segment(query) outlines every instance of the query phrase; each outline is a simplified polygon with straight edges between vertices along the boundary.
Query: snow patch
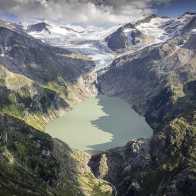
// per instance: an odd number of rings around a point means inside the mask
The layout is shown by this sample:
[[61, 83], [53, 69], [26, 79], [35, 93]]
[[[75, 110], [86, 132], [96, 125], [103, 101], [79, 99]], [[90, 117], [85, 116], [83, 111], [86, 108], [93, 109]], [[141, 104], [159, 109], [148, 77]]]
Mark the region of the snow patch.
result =
[[144, 35], [151, 36], [154, 38], [154, 43], [157, 43], [162, 42], [167, 40], [169, 36], [167, 32], [166, 32], [164, 28], [161, 28], [164, 24], [168, 22], [171, 19], [166, 18], [162, 18], [156, 17], [157, 18], [153, 18], [149, 21], [151, 22], [146, 23], [142, 23], [137, 26], [137, 29], [143, 33]]
[[106, 28], [94, 26], [83, 27], [78, 25], [71, 25], [69, 24], [64, 26], [60, 26], [53, 24], [48, 24], [47, 28], [48, 30], [49, 31], [44, 30], [40, 32], [29, 32], [29, 35], [33, 36], [34, 38], [42, 40], [42, 41], [51, 45], [67, 49], [74, 52], [79, 52], [91, 58], [95, 61], [97, 65], [96, 69], [101, 69], [107, 66], [113, 61], [114, 57], [112, 53], [108, 48], [105, 42], [104, 41], [106, 37], [119, 28], [119, 26], [109, 27], [111, 28]]

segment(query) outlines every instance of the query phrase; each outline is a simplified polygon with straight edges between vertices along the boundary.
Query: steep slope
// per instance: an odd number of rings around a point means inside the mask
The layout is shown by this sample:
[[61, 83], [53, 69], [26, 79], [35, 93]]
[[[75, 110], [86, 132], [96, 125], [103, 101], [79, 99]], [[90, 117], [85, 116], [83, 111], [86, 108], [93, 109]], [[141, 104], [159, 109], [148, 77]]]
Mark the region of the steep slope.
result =
[[125, 26], [121, 27], [116, 31], [111, 34], [107, 37], [106, 37], [105, 41], [107, 42], [109, 48], [115, 51], [117, 50], [124, 49], [128, 48], [131, 44], [133, 46], [137, 44], [141, 41], [142, 33], [137, 29], [136, 29], [134, 25], [130, 24], [126, 24]]
[[24, 32], [19, 32], [14, 29], [10, 29], [7, 25], [6, 27], [2, 25], [0, 30], [1, 62], [2, 64], [5, 63], [7, 68], [14, 72], [20, 73], [30, 78], [40, 82], [46, 82], [50, 81], [57, 80], [58, 76], [69, 82], [72, 81], [76, 81], [80, 76], [83, 73], [90, 71], [94, 66], [93, 62], [87, 58], [83, 57], [84, 59], [78, 55], [78, 59], [75, 53], [76, 58], [73, 58], [74, 54], [73, 55], [65, 49], [61, 49], [50, 46], [45, 44], [39, 40], [35, 39]]
[[194, 40], [195, 34], [193, 30], [192, 30], [187, 33], [169, 40], [163, 43], [152, 45], [134, 53], [122, 55], [114, 61], [108, 69], [106, 69], [106, 73], [98, 78], [98, 83], [101, 91], [111, 96], [116, 95], [126, 99], [139, 113], [145, 114], [150, 106], [150, 100], [157, 95], [162, 91], [167, 88], [172, 90], [175, 94], [172, 95], [174, 100], [184, 95], [183, 89], [183, 85], [187, 82], [195, 79], [195, 57]]
[[105, 67], [113, 61], [114, 55], [111, 50], [107, 46], [104, 40], [106, 37], [118, 28], [118, 26], [110, 27], [106, 27], [90, 26], [86, 27], [77, 25], [69, 25], [71, 24], [62, 25], [56, 24], [49, 21], [47, 22], [39, 22], [32, 25], [24, 24], [24, 29], [27, 33], [35, 38], [40, 40], [43, 42], [53, 46], [63, 48], [69, 51], [73, 52], [77, 52], [95, 61], [96, 65], [96, 69], [99, 69]]
[[57, 140], [53, 139], [49, 136], [27, 125], [23, 122], [7, 115], [0, 114], [0, 142], [0, 187], [0, 195], [4, 195], [9, 196], [14, 195], [19, 196], [23, 195], [28, 196], [48, 195], [52, 196], [55, 195], [62, 196], [60, 195], [69, 196], [110, 196], [112, 192], [112, 189], [107, 182], [102, 181], [95, 178], [86, 164], [89, 158], [87, 154], [80, 152], [74, 152], [65, 144]]
[[32, 25], [28, 26], [27, 31], [30, 32], [40, 32], [45, 31], [49, 33], [50, 33], [49, 29], [49, 25], [48, 24], [44, 22], [42, 22]]
[[96, 64], [88, 58], [76, 53], [69, 52], [64, 49], [51, 46], [44, 43], [28, 35], [20, 28], [13, 24], [11, 24], [1, 21], [0, 26], [0, 65], [1, 72], [0, 76], [1, 82], [0, 84], [2, 93], [0, 95], [1, 103], [0, 110], [13, 115], [18, 118], [23, 119], [29, 124], [38, 128], [43, 128], [48, 120], [60, 114], [67, 109], [69, 105], [85, 98], [85, 97], [96, 93], [96, 89], [92, 86], [97, 75], [92, 71]]
[[104, 181], [96, 179], [87, 165], [90, 156], [85, 153], [73, 151], [65, 144], [41, 132], [48, 121], [58, 116], [76, 102], [80, 101], [89, 96], [97, 93], [94, 84], [96, 78], [96, 74], [93, 70], [95, 66], [94, 62], [88, 58], [78, 53], [73, 53], [61, 48], [51, 46], [26, 34], [23, 29], [14, 24], [1, 21], [0, 26], [0, 129], [0, 195], [15, 195], [19, 196], [24, 195], [40, 195], [91, 196], [112, 195], [112, 189], [108, 183]]
[[119, 28], [107, 37], [106, 37], [105, 41], [107, 42], [108, 47], [112, 49], [114, 51], [121, 52], [129, 50], [132, 51], [138, 50], [150, 45], [166, 42], [167, 40], [183, 33], [184, 29], [187, 29], [194, 17], [194, 14], [192, 13], [187, 12], [182, 16], [175, 18], [164, 17], [160, 17], [155, 15], [152, 15], [141, 20], [140, 20], [133, 24], [129, 23]]
[[[196, 15], [188, 13], [178, 19], [172, 20], [167, 18], [168, 22], [164, 23], [164, 31], [150, 39], [139, 47], [135, 41], [136, 47], [127, 51], [114, 60], [110, 67], [101, 72], [97, 81], [97, 74], [94, 70], [95, 66], [91, 59], [77, 53], [73, 53], [62, 48], [55, 47], [47, 44], [30, 36], [19, 27], [12, 24], [1, 22], [0, 31], [0, 44], [1, 48], [0, 59], [0, 134], [0, 164], [1, 170], [0, 175], [1, 195], [46, 195], [66, 195], [70, 196], [80, 195], [99, 196], [110, 195], [117, 192], [119, 196], [194, 196], [196, 192], [196, 123], [195, 119], [196, 105], [195, 95], [196, 83]], [[84, 153], [72, 151], [64, 144], [38, 131], [35, 127], [40, 129], [47, 120], [47, 116], [54, 116], [68, 107], [71, 102], [80, 100], [89, 95], [96, 94], [95, 83], [96, 79], [98, 89], [104, 94], [111, 96], [117, 96], [127, 101], [136, 111], [144, 116], [155, 132], [151, 140], [132, 140], [124, 147], [113, 149], [90, 157]], [[154, 27], [153, 32], [157, 28], [156, 21], [152, 23], [153, 18], [148, 18], [136, 24], [142, 29], [137, 35], [147, 36], [151, 32], [148, 26], [150, 21]], [[109, 181], [98, 180], [94, 176]], [[87, 164], [92, 168], [93, 176]], [[160, 37], [167, 32], [166, 37]], [[127, 48], [126, 39], [124, 43]], [[34, 120], [38, 118], [41, 122]], [[160, 22], [157, 27], [160, 29]]]
[[61, 110], [65, 110], [69, 106], [67, 102], [61, 97], [60, 97], [56, 91], [52, 90], [47, 87], [36, 82], [20, 74], [13, 73], [9, 71], [2, 65], [0, 65], [0, 93], [1, 91], [0, 98], [0, 111], [9, 114], [18, 118], [23, 119], [29, 124], [39, 129], [43, 129], [47, 120], [52, 119], [59, 114]]
[[181, 32], [180, 36], [176, 36], [163, 43], [156, 44], [145, 48], [136, 53], [123, 55], [115, 60], [111, 66], [103, 75], [98, 78], [99, 89], [104, 94], [112, 96], [118, 96], [129, 102], [133, 107], [137, 111], [145, 117], [147, 121], [154, 131], [154, 135], [150, 141], [140, 140], [131, 141], [124, 147], [111, 150], [92, 157], [89, 163], [96, 176], [107, 180], [115, 185], [119, 194], [123, 196], [137, 195], [146, 196], [150, 195], [167, 196], [194, 196], [196, 193], [195, 185], [196, 179], [196, 124], [195, 120], [196, 104], [195, 94], [196, 74], [196, 61], [195, 38], [196, 16], [191, 14], [191, 20], [186, 24]]

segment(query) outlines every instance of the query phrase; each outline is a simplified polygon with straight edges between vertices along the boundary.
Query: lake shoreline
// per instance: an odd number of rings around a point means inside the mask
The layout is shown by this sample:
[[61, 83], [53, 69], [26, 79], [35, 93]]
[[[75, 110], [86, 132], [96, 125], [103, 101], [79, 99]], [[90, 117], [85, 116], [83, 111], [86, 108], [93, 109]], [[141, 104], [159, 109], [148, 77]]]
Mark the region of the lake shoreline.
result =
[[109, 97], [104, 95], [100, 95], [95, 97], [91, 97], [75, 106], [63, 116], [52, 121], [47, 124], [45, 132], [55, 138], [59, 139], [68, 144], [71, 148], [80, 150], [93, 153], [96, 152], [101, 152], [105, 150], [122, 146], [126, 144], [129, 139], [150, 138], [153, 132], [143, 117], [139, 115], [132, 109], [128, 103], [119, 98], [113, 97]]

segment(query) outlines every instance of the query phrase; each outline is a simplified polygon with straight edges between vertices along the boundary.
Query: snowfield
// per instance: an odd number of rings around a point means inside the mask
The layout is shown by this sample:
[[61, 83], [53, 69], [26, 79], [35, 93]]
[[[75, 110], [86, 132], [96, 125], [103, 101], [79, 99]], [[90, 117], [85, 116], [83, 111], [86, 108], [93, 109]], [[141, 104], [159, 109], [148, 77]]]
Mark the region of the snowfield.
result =
[[33, 36], [35, 38], [42, 40], [42, 41], [51, 45], [68, 49], [72, 51], [79, 52], [91, 58], [95, 61], [97, 65], [96, 69], [101, 69], [103, 68], [112, 62], [114, 58], [114, 54], [112, 52], [107, 46], [107, 45], [104, 41], [105, 37], [107, 36], [116, 30], [119, 26], [115, 26], [111, 28], [107, 28], [107, 29], [99, 27], [94, 26], [90, 26], [87, 28], [81, 26], [73, 25], [59, 26], [52, 24], [48, 24], [48, 29], [40, 32], [33, 31], [29, 32], [29, 35]]
[[[159, 17], [157, 16], [150, 19], [134, 25], [134, 29], [129, 26], [128, 27], [124, 26], [123, 32], [129, 43], [131, 45], [133, 40], [132, 33], [135, 30], [141, 32], [142, 36], [151, 41], [143, 42], [139, 45], [131, 50], [128, 49], [122, 54], [117, 54], [109, 49], [104, 39], [116, 31], [124, 25], [117, 25], [109, 28], [94, 26], [83, 26], [67, 24], [68, 25], [59, 25], [48, 22], [46, 23], [46, 27], [41, 31], [32, 31], [28, 32], [28, 34], [49, 44], [55, 46], [68, 49], [75, 52], [79, 52], [84, 55], [93, 59], [96, 63], [96, 69], [98, 70], [106, 67], [111, 64], [115, 57], [128, 53], [131, 53], [149, 46], [163, 42], [180, 33], [184, 26], [190, 21], [192, 16], [189, 14], [185, 14], [184, 16], [176, 18]], [[27, 31], [28, 24], [25, 24], [24, 27]], [[195, 33], [196, 29], [192, 31]]]

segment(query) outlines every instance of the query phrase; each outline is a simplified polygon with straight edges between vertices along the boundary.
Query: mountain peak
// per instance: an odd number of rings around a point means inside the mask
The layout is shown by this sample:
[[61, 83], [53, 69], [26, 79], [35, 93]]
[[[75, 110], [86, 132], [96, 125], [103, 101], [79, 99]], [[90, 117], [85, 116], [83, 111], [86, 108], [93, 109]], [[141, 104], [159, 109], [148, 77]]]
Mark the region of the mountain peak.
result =
[[45, 22], [41, 22], [31, 25], [28, 26], [27, 29], [28, 32], [37, 32], [48, 31], [49, 33], [49, 27], [50, 25]]
[[189, 12], [185, 12], [182, 16], [189, 15], [196, 15], [196, 12], [192, 12], [188, 11]]

